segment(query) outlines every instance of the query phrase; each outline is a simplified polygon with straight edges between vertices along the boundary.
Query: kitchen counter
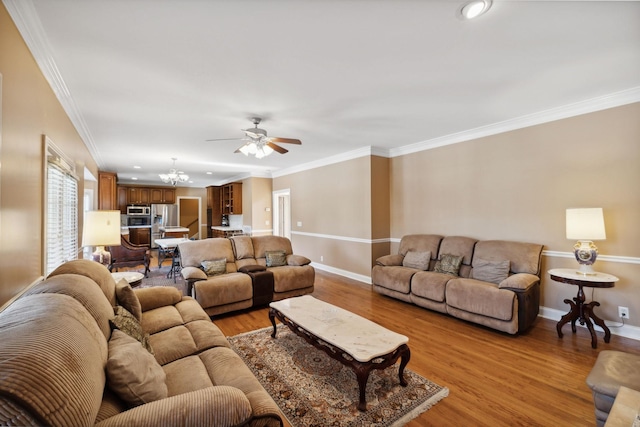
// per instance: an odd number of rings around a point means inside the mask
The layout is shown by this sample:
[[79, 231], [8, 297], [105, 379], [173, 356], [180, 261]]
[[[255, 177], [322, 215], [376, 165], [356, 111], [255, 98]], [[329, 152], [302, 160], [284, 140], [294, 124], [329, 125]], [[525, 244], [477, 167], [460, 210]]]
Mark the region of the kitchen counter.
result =
[[213, 237], [229, 237], [243, 234], [242, 228], [230, 226], [211, 226]]
[[150, 225], [140, 225], [138, 226], [129, 226], [126, 228], [131, 229], [140, 229], [145, 228], [149, 229], [153, 227]]
[[242, 228], [237, 227], [225, 226], [211, 226], [212, 231], [213, 230], [222, 231], [238, 231], [242, 232]]
[[158, 229], [162, 232], [177, 232], [188, 233], [189, 229], [185, 227], [177, 226], [167, 226], [165, 227], [161, 227]]

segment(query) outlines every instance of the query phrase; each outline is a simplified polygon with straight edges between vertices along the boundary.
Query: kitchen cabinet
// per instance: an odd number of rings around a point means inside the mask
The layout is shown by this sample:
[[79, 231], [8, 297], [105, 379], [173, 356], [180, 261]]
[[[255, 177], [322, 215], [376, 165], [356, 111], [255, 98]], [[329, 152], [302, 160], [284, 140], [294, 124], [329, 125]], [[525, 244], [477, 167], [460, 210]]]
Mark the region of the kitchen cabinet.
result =
[[133, 227], [129, 227], [129, 241], [134, 244], [150, 246], [151, 242], [151, 227], [143, 227], [139, 228]]
[[117, 189], [117, 201], [118, 209], [120, 209], [121, 214], [127, 214], [127, 193], [128, 187], [118, 186]]
[[150, 204], [150, 189], [143, 187], [129, 187], [127, 193], [127, 204]]
[[230, 183], [232, 184], [227, 184], [222, 187], [222, 214], [242, 214], [242, 183]]
[[176, 200], [175, 192], [175, 188], [150, 188], [150, 203], [155, 204], [174, 204]]
[[98, 210], [118, 210], [117, 199], [117, 176], [115, 173], [98, 171]]
[[220, 226], [222, 223], [222, 204], [221, 193], [222, 187], [218, 186], [207, 186], [207, 237], [214, 237], [211, 229], [212, 226]]

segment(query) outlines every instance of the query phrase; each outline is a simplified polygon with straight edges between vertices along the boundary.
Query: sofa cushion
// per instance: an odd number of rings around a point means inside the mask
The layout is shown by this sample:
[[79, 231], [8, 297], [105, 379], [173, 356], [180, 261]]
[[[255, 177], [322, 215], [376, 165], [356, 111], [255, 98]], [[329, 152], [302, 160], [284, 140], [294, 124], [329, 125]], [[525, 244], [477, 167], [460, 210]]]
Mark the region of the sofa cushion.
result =
[[167, 397], [167, 387], [165, 383], [165, 373], [152, 355], [142, 347], [138, 341], [121, 331], [115, 329], [109, 341], [109, 356], [106, 367], [108, 386], [113, 391], [123, 400], [133, 406], [150, 402]]
[[277, 267], [286, 265], [286, 255], [284, 251], [265, 251], [266, 267]]
[[447, 284], [445, 294], [446, 301], [449, 306], [471, 313], [493, 318], [503, 321], [508, 321], [512, 320], [514, 309], [514, 304], [518, 303], [514, 292], [504, 289], [499, 289], [497, 285], [490, 283], [473, 279], [459, 278], [453, 278]]
[[197, 346], [188, 328], [184, 325], [180, 325], [154, 334], [149, 337], [149, 341], [154, 348], [156, 361], [161, 365], [163, 365], [193, 354], [197, 351]]
[[420, 271], [413, 275], [411, 279], [411, 293], [417, 296], [439, 302], [445, 302], [445, 294], [446, 284], [452, 279], [452, 275], [428, 271]]
[[486, 281], [495, 284], [499, 284], [509, 276], [510, 266], [510, 260], [494, 261], [489, 261], [475, 257], [473, 263], [473, 269], [471, 274], [471, 278], [478, 280]]
[[448, 274], [454, 276], [458, 276], [463, 258], [463, 256], [458, 256], [450, 254], [441, 254], [439, 259], [436, 263], [434, 267], [434, 271], [440, 273]]
[[315, 275], [315, 271], [313, 267], [309, 265], [303, 266], [284, 266], [269, 268], [269, 271], [272, 272], [274, 280], [274, 292], [279, 293], [291, 291], [299, 289], [303, 289], [313, 285]]
[[212, 257], [219, 258], [226, 258], [228, 263], [233, 263], [235, 259], [230, 239], [224, 238], [208, 238], [206, 239], [182, 242], [178, 245], [182, 267], [200, 267], [202, 261], [212, 259]]
[[398, 253], [405, 256], [410, 250], [422, 252], [430, 251], [432, 256], [435, 256], [438, 252], [442, 236], [437, 235], [417, 234], [412, 235], [406, 235], [402, 237], [399, 247]]
[[408, 251], [406, 255], [404, 256], [402, 264], [403, 266], [420, 270], [428, 270], [431, 257], [431, 251]]
[[231, 240], [236, 260], [240, 260], [250, 258], [254, 258], [254, 250], [252, 240], [250, 236], [234, 236], [229, 240]]
[[62, 274], [76, 274], [85, 276], [97, 283], [112, 306], [116, 306], [115, 285], [115, 281], [109, 271], [102, 265], [94, 261], [79, 259], [67, 262], [61, 265], [48, 275], [49, 278]]
[[135, 293], [128, 282], [124, 279], [117, 282], [115, 287], [116, 297], [117, 304], [123, 307], [128, 311], [139, 321], [141, 320], [142, 316], [142, 309], [139, 301]]
[[526, 273], [538, 275], [540, 268], [540, 259], [543, 246], [538, 244], [527, 243], [508, 241], [492, 240], [494, 241], [481, 241], [476, 244], [474, 256], [482, 259], [494, 261], [503, 260], [509, 260], [511, 272], [516, 273]]
[[195, 282], [194, 285], [196, 299], [201, 306], [206, 309], [206, 308], [224, 305], [246, 300], [251, 300], [253, 292], [251, 277], [246, 274], [236, 272], [218, 276], [214, 276], [207, 279]]
[[286, 264], [292, 266], [302, 266], [307, 265], [311, 263], [311, 260], [305, 256], [292, 254], [293, 255], [288, 255], [286, 258]]
[[376, 264], [382, 266], [401, 266], [404, 258], [404, 256], [400, 254], [392, 254], [388, 255], [382, 256], [376, 259]]
[[169, 396], [174, 396], [188, 392], [201, 389], [215, 385], [209, 375], [205, 366], [197, 355], [192, 355], [174, 361], [163, 366], [162, 368], [166, 374], [166, 382]]
[[115, 316], [112, 320], [113, 326], [140, 342], [144, 348], [148, 350], [149, 353], [153, 354], [153, 350], [149, 342], [149, 334], [145, 333], [139, 321], [134, 316], [121, 306], [116, 306], [114, 309]]
[[417, 270], [400, 266], [387, 266], [383, 267], [379, 266], [375, 266], [372, 271], [372, 282], [379, 286], [404, 294], [410, 294], [411, 277], [415, 274]]
[[467, 265], [471, 265], [473, 257], [474, 250], [477, 240], [472, 238], [460, 236], [447, 236], [442, 239], [439, 251], [440, 254], [449, 254], [463, 257], [461, 264]]
[[218, 259], [206, 260], [202, 261], [201, 264], [203, 270], [207, 276], [215, 276], [220, 275], [226, 273], [227, 269], [227, 262], [226, 258], [216, 258]]
[[251, 238], [252, 240], [254, 251], [254, 257], [257, 259], [266, 257], [265, 253], [268, 251], [284, 251], [287, 255], [293, 253], [290, 240], [287, 238], [279, 236], [256, 236]]

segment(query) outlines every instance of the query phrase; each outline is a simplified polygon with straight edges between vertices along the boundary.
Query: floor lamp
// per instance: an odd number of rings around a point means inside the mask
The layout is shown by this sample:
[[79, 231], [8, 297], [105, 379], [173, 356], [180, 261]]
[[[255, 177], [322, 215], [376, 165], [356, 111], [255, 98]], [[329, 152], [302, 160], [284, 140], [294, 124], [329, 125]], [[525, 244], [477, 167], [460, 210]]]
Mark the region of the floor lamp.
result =
[[102, 210], [100, 211], [89, 211], [85, 212], [83, 229], [82, 243], [82, 247], [95, 246], [96, 248], [92, 255], [93, 260], [102, 264], [109, 264], [111, 261], [111, 256], [109, 252], [105, 250], [105, 246], [117, 246], [121, 244], [120, 221], [120, 210]]

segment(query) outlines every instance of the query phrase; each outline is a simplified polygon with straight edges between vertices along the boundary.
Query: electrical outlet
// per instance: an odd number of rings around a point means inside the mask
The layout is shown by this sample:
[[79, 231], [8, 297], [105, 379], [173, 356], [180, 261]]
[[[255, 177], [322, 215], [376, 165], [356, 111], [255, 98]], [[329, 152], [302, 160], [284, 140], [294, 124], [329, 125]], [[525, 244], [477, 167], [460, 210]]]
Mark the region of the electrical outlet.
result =
[[619, 306], [618, 309], [619, 316], [620, 318], [629, 319], [629, 311], [628, 307], [625, 307]]
[[321, 254], [320, 259], [320, 261], [323, 262], [324, 258]]

